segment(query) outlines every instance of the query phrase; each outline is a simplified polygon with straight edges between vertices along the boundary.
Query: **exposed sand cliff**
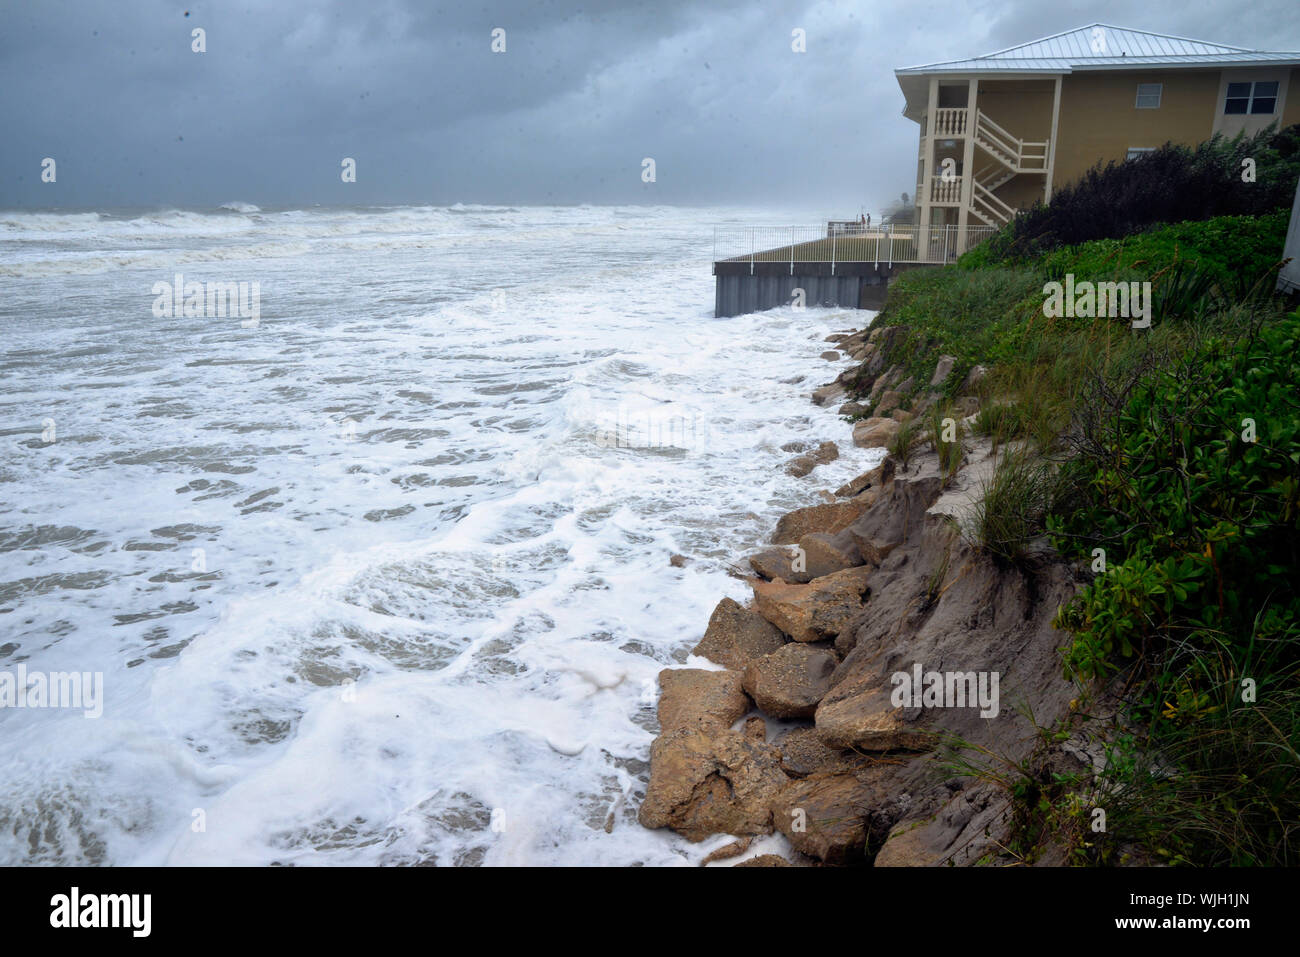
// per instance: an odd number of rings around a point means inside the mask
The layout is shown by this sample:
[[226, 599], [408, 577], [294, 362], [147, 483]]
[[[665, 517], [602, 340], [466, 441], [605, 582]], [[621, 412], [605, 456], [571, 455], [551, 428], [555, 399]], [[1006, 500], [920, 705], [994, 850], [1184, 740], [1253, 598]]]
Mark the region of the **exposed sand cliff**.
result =
[[[936, 450], [917, 452], [906, 469], [890, 458], [823, 501], [782, 516], [769, 544], [749, 557], [753, 601], [746, 607], [726, 598], [718, 605], [695, 652], [723, 670], [677, 668], [660, 673], [660, 734], [652, 746], [649, 788], [638, 816], [647, 828], [669, 827], [698, 842], [716, 834], [735, 834], [743, 841], [706, 857], [714, 860], [743, 853], [751, 837], [781, 831], [793, 849], [788, 858], [768, 853], [745, 864], [963, 865], [998, 859], [1009, 827], [1007, 797], [997, 787], [944, 768], [935, 751], [952, 735], [1011, 762], [1028, 759], [1042, 740], [1036, 730], [1068, 714], [1076, 689], [1062, 677], [1059, 650], [1064, 637], [1050, 622], [1078, 585], [1075, 571], [1044, 546], [1015, 564], [1001, 562], [968, 541], [961, 528], [996, 457], [988, 443], [967, 438], [962, 468], [944, 478]], [[884, 447], [903, 421], [926, 412], [934, 394], [873, 361], [882, 331], [839, 337], [836, 347], [865, 362], [853, 391], [870, 394], [870, 416], [852, 426], [856, 444]], [[815, 392], [819, 405], [847, 398], [844, 380]], [[978, 410], [978, 401], [966, 393], [955, 403], [967, 416]], [[941, 360], [931, 384], [939, 385], [951, 370]], [[840, 410], [862, 416], [869, 408], [853, 402]], [[816, 463], [802, 473], [816, 487]], [[897, 676], [922, 679], [915, 690]], [[908, 411], [897, 406], [907, 396], [915, 396]]]

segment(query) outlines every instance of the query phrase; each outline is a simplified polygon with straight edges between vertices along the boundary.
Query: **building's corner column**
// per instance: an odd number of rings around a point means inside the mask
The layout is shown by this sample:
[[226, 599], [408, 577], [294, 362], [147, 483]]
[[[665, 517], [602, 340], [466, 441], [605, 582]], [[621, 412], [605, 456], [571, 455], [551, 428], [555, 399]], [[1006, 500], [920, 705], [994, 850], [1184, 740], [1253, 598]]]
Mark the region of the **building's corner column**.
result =
[[977, 77], [969, 80], [967, 103], [967, 125], [963, 151], [961, 199], [958, 216], [958, 251], [964, 251], [964, 239], [969, 221], [969, 212], [973, 199], [975, 172], [974, 168], [975, 140], [974, 136], [978, 110], [977, 97], [979, 81]]
[[924, 129], [927, 136], [924, 163], [923, 192], [917, 201], [917, 214], [916, 233], [918, 245], [918, 255], [922, 255], [921, 251], [928, 248], [928, 235], [931, 218], [931, 200], [933, 193], [933, 175], [936, 145], [938, 138], [935, 132], [935, 118], [938, 107], [939, 87], [939, 77], [933, 74], [929, 79], [929, 89], [926, 122]]
[[1052, 117], [1048, 148], [1047, 170], [1045, 177], [1043, 202], [1047, 204], [1051, 200], [1054, 178], [1054, 170], [1057, 151], [1057, 140], [1059, 124], [1060, 105], [1062, 82], [1062, 74], [1057, 74], [1055, 79]]

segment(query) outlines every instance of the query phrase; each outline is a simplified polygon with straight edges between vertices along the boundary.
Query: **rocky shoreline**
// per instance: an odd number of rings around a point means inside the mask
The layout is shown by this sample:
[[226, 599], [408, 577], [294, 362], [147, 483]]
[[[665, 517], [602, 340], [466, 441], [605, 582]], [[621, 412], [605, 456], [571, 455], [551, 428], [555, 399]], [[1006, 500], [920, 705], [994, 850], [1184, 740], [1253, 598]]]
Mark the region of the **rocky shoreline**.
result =
[[[755, 837], [780, 832], [789, 852], [754, 856], [739, 866], [834, 865], [916, 866], [997, 863], [1004, 857], [1010, 820], [1008, 795], [989, 777], [958, 774], [942, 758], [954, 737], [999, 762], [1061, 761], [1068, 750], [1044, 752], [1040, 730], [1068, 719], [1077, 689], [1062, 677], [1059, 650], [1065, 637], [1050, 624], [1058, 608], [1074, 594], [1081, 575], [1044, 546], [1017, 564], [998, 561], [962, 534], [966, 517], [992, 470], [997, 452], [988, 442], [966, 438], [959, 468], [943, 470], [937, 449], [918, 450], [904, 466], [892, 457], [813, 504], [782, 516], [769, 542], [748, 557], [753, 600], [745, 606], [727, 597], [718, 604], [694, 653], [717, 668], [669, 668], [660, 673], [659, 734], [652, 746], [649, 784], [638, 818], [648, 828], [671, 828], [692, 841], [733, 834], [738, 840], [701, 857], [701, 865], [744, 855]], [[815, 392], [812, 401], [854, 417], [852, 441], [859, 446], [885, 449], [904, 423], [932, 408], [954, 365], [942, 357], [927, 386], [884, 364], [894, 327], [830, 336], [828, 341], [861, 364]], [[839, 454], [827, 441], [790, 464], [789, 472], [815, 483], [817, 466]], [[978, 366], [956, 390], [952, 406], [971, 423], [978, 409]], [[1047, 852], [1037, 862], [1061, 862]]]

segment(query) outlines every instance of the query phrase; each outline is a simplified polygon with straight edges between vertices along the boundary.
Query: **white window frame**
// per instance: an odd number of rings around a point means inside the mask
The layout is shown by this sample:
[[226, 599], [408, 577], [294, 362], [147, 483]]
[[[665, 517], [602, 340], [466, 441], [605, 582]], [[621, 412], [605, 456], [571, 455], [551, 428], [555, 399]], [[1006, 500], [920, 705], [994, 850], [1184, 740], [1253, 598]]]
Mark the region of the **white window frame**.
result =
[[1155, 151], [1155, 147], [1131, 147], [1127, 149], [1126, 160], [1131, 160], [1143, 155], [1151, 153]]
[[[1161, 105], [1163, 88], [1163, 83], [1138, 83], [1135, 101], [1135, 109], [1159, 109]], [[1144, 104], [1144, 98], [1149, 99], [1154, 96], [1155, 103], [1148, 102]]]

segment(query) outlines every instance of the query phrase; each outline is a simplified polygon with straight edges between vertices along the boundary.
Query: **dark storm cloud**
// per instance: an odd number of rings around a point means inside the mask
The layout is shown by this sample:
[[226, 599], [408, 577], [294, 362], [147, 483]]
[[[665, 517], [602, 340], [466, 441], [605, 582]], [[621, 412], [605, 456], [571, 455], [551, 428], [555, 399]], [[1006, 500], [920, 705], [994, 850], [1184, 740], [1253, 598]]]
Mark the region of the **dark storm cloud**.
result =
[[[1146, 4], [1129, 12], [1119, 3], [947, 2], [692, 3], [422, 3], [414, 0], [200, 3], [41, 0], [0, 6], [0, 206], [212, 205], [229, 199], [269, 204], [511, 202], [741, 202], [810, 207], [844, 215], [888, 202], [914, 183], [916, 126], [900, 116], [902, 100], [891, 70], [900, 66], [975, 55], [1096, 21], [1274, 50], [1300, 48], [1300, 19], [1289, 0], [1252, 5], [1250, 18], [1233, 17], [1234, 4]], [[58, 161], [58, 183], [40, 183], [40, 161], [49, 155]], [[358, 183], [340, 182], [341, 158], [357, 159]], [[190, 30], [206, 29], [207, 53], [191, 52]], [[491, 53], [491, 30], [506, 29], [507, 53]], [[642, 158], [657, 162], [657, 183], [641, 182]], [[794, 28], [807, 31], [807, 53], [790, 50]]]

